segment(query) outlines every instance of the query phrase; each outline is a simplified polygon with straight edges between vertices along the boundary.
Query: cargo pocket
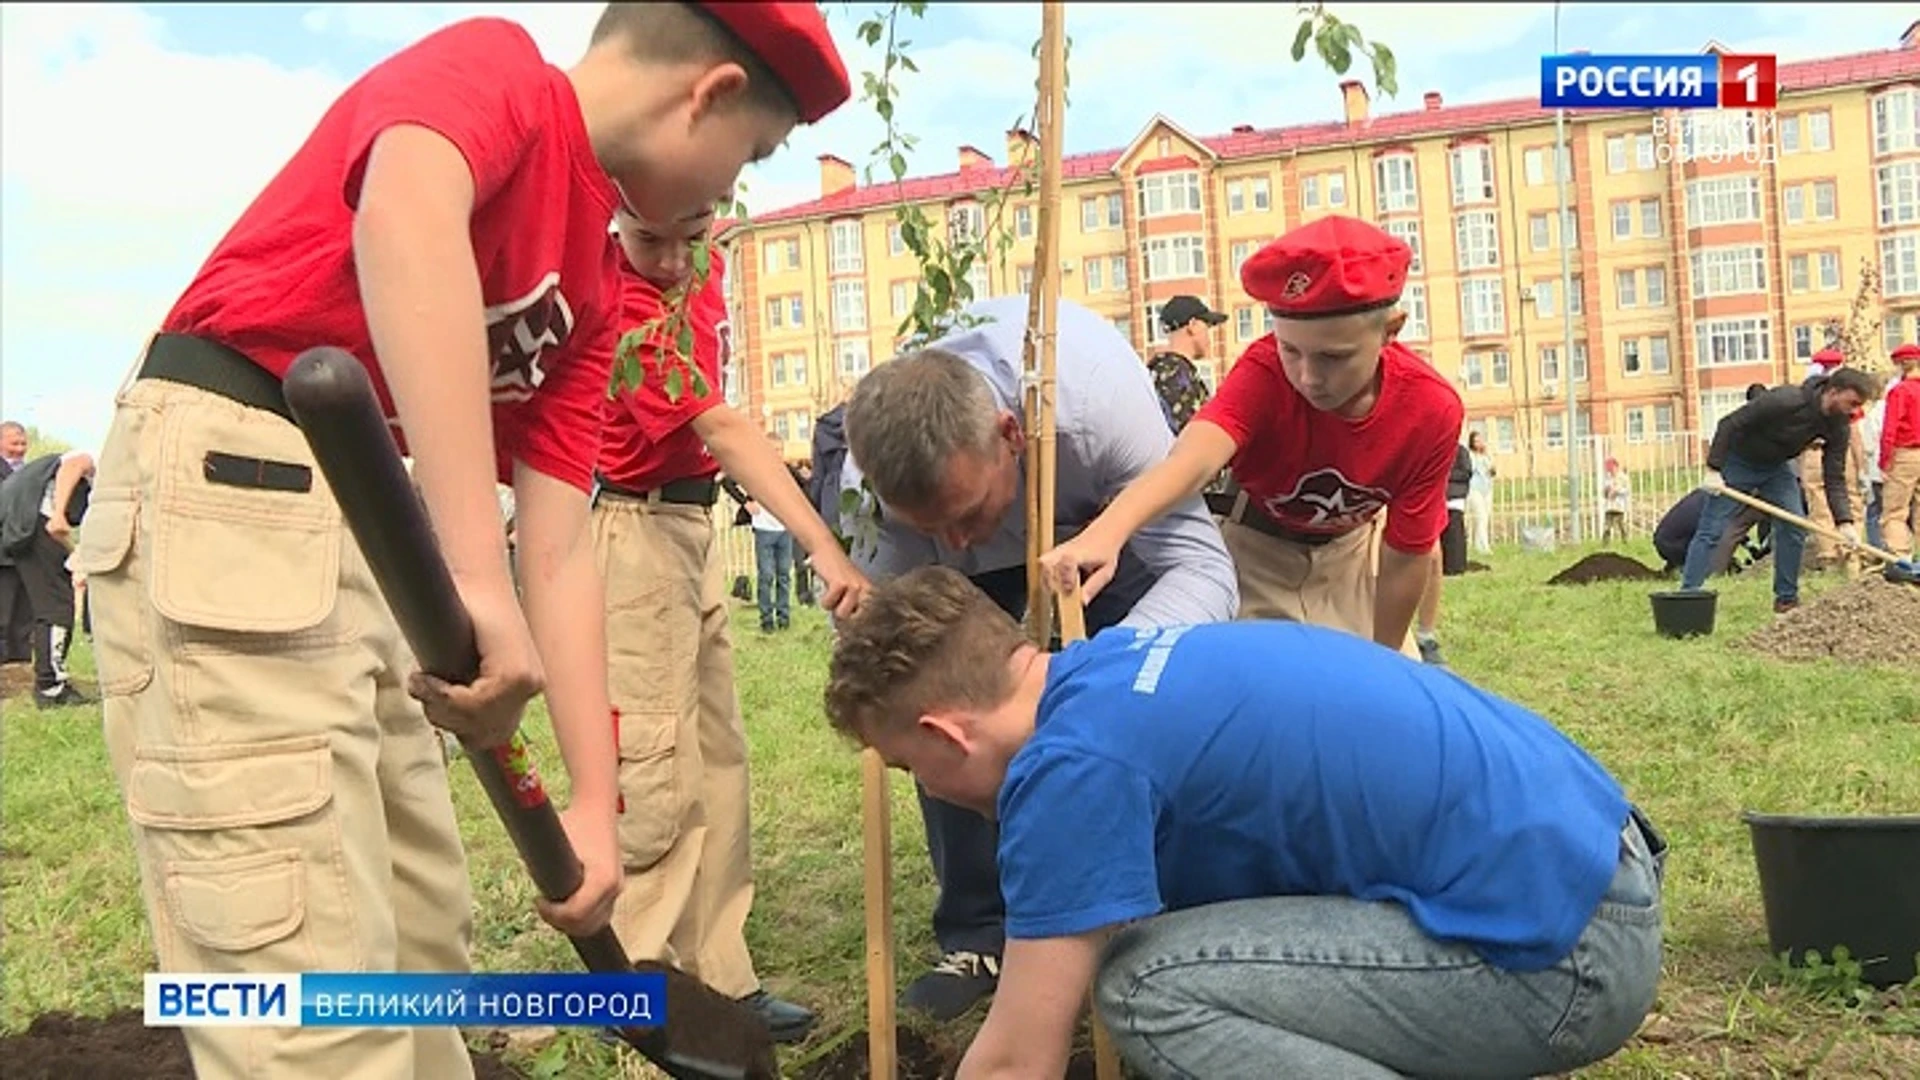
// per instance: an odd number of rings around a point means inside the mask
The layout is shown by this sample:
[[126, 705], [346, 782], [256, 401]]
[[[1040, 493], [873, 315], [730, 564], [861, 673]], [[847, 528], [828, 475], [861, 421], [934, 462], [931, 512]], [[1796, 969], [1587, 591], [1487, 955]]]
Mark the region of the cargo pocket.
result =
[[168, 619], [185, 626], [240, 633], [286, 633], [311, 630], [334, 611], [345, 536], [338, 509], [298, 429], [270, 414], [238, 420], [218, 403], [172, 409], [165, 419], [152, 528], [151, 596], [155, 608]]
[[332, 757], [326, 736], [310, 736], [251, 743], [196, 747], [151, 746], [137, 749], [126, 787], [128, 815], [139, 831], [161, 911], [155, 914], [169, 932], [155, 935], [163, 964], [174, 970], [207, 971], [355, 970], [359, 964], [338, 824], [332, 808]]
[[619, 782], [622, 804], [617, 831], [624, 864], [629, 870], [642, 871], [654, 866], [669, 852], [681, 833], [682, 803], [675, 752], [677, 714], [657, 711], [621, 715], [619, 722]]
[[153, 672], [153, 655], [148, 639], [149, 632], [145, 600], [128, 566], [137, 528], [139, 503], [133, 491], [102, 491], [91, 498], [75, 552], [75, 566], [86, 575], [95, 662], [102, 696], [113, 697], [138, 693], [151, 683]]

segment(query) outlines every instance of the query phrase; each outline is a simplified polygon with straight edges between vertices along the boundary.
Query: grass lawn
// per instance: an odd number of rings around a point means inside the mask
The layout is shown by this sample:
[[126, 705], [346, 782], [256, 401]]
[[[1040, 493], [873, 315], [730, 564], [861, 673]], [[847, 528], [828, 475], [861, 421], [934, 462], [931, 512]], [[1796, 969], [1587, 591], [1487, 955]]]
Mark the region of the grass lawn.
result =
[[[1644, 582], [1552, 588], [1539, 584], [1579, 554], [1530, 555], [1499, 552], [1494, 570], [1449, 581], [1441, 631], [1450, 662], [1460, 674], [1548, 715], [1611, 768], [1670, 838], [1666, 977], [1655, 1015], [1632, 1046], [1581, 1076], [1599, 1078], [1819, 1076], [1909, 1078], [1920, 1074], [1920, 990], [1867, 993], [1843, 973], [1784, 969], [1768, 957], [1760, 898], [1741, 809], [1814, 813], [1910, 813], [1920, 810], [1920, 685], [1912, 667], [1851, 670], [1836, 663], [1784, 664], [1746, 652], [1739, 640], [1771, 616], [1767, 583], [1753, 575], [1723, 585], [1716, 637], [1675, 643], [1653, 635]], [[858, 757], [828, 730], [817, 703], [830, 639], [822, 617], [806, 608], [793, 632], [765, 639], [743, 608], [736, 622], [741, 686], [755, 769], [754, 816], [759, 897], [750, 938], [766, 984], [821, 1011], [820, 1033], [785, 1058], [790, 1072], [862, 1029], [865, 1024]], [[92, 709], [42, 713], [18, 699], [5, 704], [0, 873], [5, 877], [0, 1028], [13, 1032], [47, 1010], [93, 1014], [138, 1007], [150, 952], [123, 818]], [[481, 970], [576, 969], [566, 942], [536, 919], [531, 887], [468, 769], [455, 772], [478, 902], [476, 961]], [[902, 985], [929, 959], [932, 881], [909, 784], [895, 779], [896, 921]], [[636, 1060], [571, 1033], [519, 1059], [535, 1076], [647, 1076]], [[546, 774], [556, 781], [560, 762], [540, 717], [531, 725]], [[1828, 575], [1808, 581], [1809, 597], [1839, 580]]]

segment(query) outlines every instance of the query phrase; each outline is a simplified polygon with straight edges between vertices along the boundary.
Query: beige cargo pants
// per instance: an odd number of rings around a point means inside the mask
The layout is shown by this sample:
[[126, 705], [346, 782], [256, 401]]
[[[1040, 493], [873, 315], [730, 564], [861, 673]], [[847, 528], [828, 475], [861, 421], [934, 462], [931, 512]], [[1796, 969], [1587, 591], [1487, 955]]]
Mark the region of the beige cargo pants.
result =
[[[1356, 529], [1323, 545], [1310, 545], [1268, 534], [1234, 520], [1242, 510], [1240, 506], [1221, 523], [1223, 537], [1235, 565], [1241, 600], [1239, 619], [1281, 619], [1344, 630], [1371, 640], [1380, 540], [1385, 515], [1377, 516], [1373, 525]], [[1410, 627], [1399, 651], [1417, 661], [1420, 655]]]
[[[178, 972], [469, 971], [471, 897], [440, 742], [404, 689], [411, 657], [317, 467], [306, 491], [209, 482], [208, 453], [313, 467], [304, 438], [286, 419], [180, 384], [143, 379], [121, 392], [75, 562], [88, 577], [107, 746], [131, 827], [160, 970]], [[465, 1080], [473, 1069], [458, 1029], [202, 1027], [184, 1032], [200, 1080], [343, 1080], [362, 1077]]]
[[611, 922], [631, 958], [675, 964], [729, 996], [744, 997], [759, 988], [744, 936], [753, 898], [747, 745], [736, 691], [722, 553], [707, 508], [601, 492], [593, 513], [593, 538], [606, 593], [610, 694], [617, 717], [622, 805], [618, 828], [626, 876]]
[[1914, 553], [1914, 535], [1910, 524], [1916, 517], [1916, 508], [1920, 501], [1920, 447], [1903, 447], [1895, 450], [1890, 463], [1884, 471], [1880, 525], [1886, 550], [1904, 557]]

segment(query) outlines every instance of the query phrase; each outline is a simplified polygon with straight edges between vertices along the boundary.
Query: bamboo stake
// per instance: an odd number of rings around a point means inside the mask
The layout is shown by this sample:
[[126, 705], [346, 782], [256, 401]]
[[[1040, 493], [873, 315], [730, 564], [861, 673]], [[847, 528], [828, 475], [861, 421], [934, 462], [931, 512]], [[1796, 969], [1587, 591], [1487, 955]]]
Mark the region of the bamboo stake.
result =
[[878, 752], [870, 748], [862, 752], [864, 890], [870, 1075], [875, 1080], [896, 1080], [897, 1060], [894, 942], [892, 927], [890, 793], [886, 766]]

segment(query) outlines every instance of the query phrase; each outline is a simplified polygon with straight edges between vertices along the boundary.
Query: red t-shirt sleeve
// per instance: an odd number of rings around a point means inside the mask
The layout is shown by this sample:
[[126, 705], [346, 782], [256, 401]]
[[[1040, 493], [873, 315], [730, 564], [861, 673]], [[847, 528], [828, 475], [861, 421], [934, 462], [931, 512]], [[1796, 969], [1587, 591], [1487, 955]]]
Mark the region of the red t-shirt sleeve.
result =
[[1240, 449], [1244, 449], [1262, 424], [1270, 422], [1277, 409], [1273, 396], [1274, 380], [1277, 370], [1277, 357], [1270, 336], [1256, 341], [1246, 349], [1224, 378], [1215, 394], [1196, 413], [1193, 419], [1211, 422], [1226, 432]]
[[345, 148], [345, 181], [343, 195], [348, 207], [357, 207], [368, 156], [379, 134], [396, 125], [418, 125], [431, 129], [453, 143], [463, 155], [473, 175], [476, 206], [485, 204], [509, 182], [531, 140], [545, 83], [545, 71], [536, 46], [518, 27], [500, 20], [483, 20], [454, 27], [427, 39], [370, 71], [360, 86]]
[[1416, 555], [1431, 551], [1447, 527], [1446, 483], [1456, 456], [1456, 446], [1465, 411], [1456, 396], [1442, 409], [1422, 410], [1428, 417], [1421, 430], [1408, 432], [1418, 449], [1404, 484], [1399, 485], [1389, 504], [1383, 542], [1399, 551]]
[[585, 492], [591, 490], [604, 421], [604, 407], [611, 375], [609, 366], [617, 336], [614, 322], [603, 319], [579, 328], [579, 348], [571, 348], [528, 400], [516, 406], [512, 422], [498, 426], [496, 440], [500, 448], [503, 482], [510, 482], [510, 460], [518, 459], [536, 471], [569, 484]]

